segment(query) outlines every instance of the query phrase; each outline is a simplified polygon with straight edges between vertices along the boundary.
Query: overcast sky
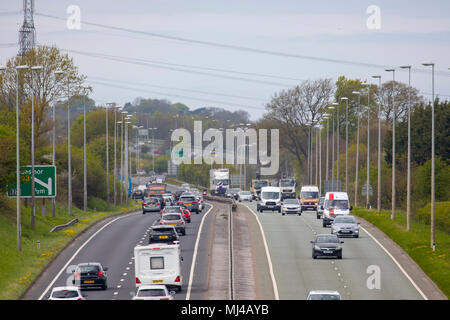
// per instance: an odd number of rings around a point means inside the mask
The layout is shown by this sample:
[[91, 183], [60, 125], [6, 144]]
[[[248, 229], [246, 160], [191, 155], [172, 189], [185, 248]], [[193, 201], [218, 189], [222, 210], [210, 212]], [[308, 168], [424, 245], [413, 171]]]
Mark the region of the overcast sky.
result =
[[[88, 77], [88, 82], [95, 88], [92, 97], [98, 103], [115, 101], [121, 105], [138, 97], [155, 98], [184, 103], [192, 110], [201, 107], [223, 107], [230, 110], [245, 109], [254, 121], [264, 113], [264, 106], [274, 93], [308, 79], [331, 78], [335, 81], [339, 75], [377, 83], [370, 75], [381, 74], [383, 81], [392, 80], [392, 74], [385, 72], [382, 66], [398, 66], [409, 63], [418, 70], [412, 73], [412, 84], [428, 99], [431, 92], [431, 71], [420, 63], [430, 61], [436, 62], [435, 92], [445, 98], [450, 98], [450, 5], [449, 0], [407, 1], [375, 1], [353, 0], [344, 1], [244, 0], [139, 0], [117, 1], [35, 0], [35, 21], [37, 44], [53, 45], [69, 51], [80, 71]], [[18, 52], [18, 32], [23, 20], [22, 1], [0, 1], [0, 65]], [[282, 53], [295, 56], [274, 55], [164, 38], [155, 35], [175, 37]], [[65, 21], [70, 15], [66, 9], [71, 5], [78, 5], [81, 11], [81, 30], [69, 30]], [[380, 10], [380, 29], [370, 29], [367, 25], [372, 16], [366, 9], [375, 4]], [[139, 31], [143, 33], [134, 33], [92, 26], [82, 21]], [[85, 53], [117, 56], [114, 61], [75, 53], [74, 50]], [[119, 62], [124, 58], [146, 60], [147, 65]], [[407, 71], [397, 70], [395, 80], [407, 82]], [[63, 19], [47, 18], [41, 14], [52, 15]]]

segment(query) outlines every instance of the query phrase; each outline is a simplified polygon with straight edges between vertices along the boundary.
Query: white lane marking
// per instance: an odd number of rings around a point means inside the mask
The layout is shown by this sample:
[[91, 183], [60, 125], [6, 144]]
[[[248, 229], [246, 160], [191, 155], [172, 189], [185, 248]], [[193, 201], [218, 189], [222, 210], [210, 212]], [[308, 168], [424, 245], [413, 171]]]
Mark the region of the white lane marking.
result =
[[194, 250], [192, 261], [189, 278], [187, 294], [186, 295], [186, 300], [190, 300], [191, 288], [193, 279], [194, 269], [196, 264], [196, 260], [200, 236], [202, 230], [203, 224], [207, 215], [209, 214], [214, 207], [211, 203], [211, 208], [205, 213], [202, 219], [199, 227], [195, 245]]
[[121, 285], [117, 285], [117, 288], [121, 288]]
[[72, 261], [85, 246], [99, 233], [105, 228], [114, 222], [120, 219], [134, 215], [138, 215], [138, 212], [135, 212], [128, 215], [122, 216], [114, 219], [108, 223], [106, 224], [98, 230], [81, 245], [78, 249], [67, 262], [61, 269], [56, 276], [38, 299], [38, 300], [42, 300], [42, 299], [48, 291], [54, 284], [56, 281], [60, 276], [67, 268]]
[[114, 292], [114, 295], [118, 295], [118, 292]]
[[275, 300], [279, 300], [279, 295], [277, 285], [274, 274], [272, 265], [271, 258], [266, 239], [264, 231], [261, 223], [257, 215], [253, 210], [253, 209], [246, 205], [245, 205], [256, 218], [263, 238], [263, 242], [266, 254], [269, 267], [269, 271], [273, 286]]
[[126, 276], [127, 274], [128, 273], [123, 273], [123, 276]]
[[130, 270], [130, 267], [126, 267], [126, 270]]
[[379, 245], [394, 262], [405, 276], [412, 284], [423, 298], [424, 300], [428, 300], [427, 296], [423, 293], [417, 285], [407, 273], [399, 263], [390, 253], [375, 237], [364, 228], [361, 225], [360, 228], [364, 231]]
[[120, 279], [120, 282], [123, 282], [124, 280], [125, 279]]

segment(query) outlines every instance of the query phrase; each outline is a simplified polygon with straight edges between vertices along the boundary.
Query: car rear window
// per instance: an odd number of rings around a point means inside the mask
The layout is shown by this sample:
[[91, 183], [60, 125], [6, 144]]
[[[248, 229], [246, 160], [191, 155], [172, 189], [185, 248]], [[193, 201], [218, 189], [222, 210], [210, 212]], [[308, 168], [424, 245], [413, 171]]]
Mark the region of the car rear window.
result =
[[195, 201], [195, 197], [191, 196], [187, 197], [182, 197], [181, 196], [180, 201], [185, 202], [191, 202]]
[[71, 298], [78, 297], [78, 292], [75, 290], [60, 290], [62, 291], [57, 291], [53, 292], [52, 297], [55, 298]]
[[159, 227], [160, 228], [156, 228], [152, 230], [154, 234], [155, 233], [168, 233], [172, 232], [172, 233], [176, 231], [172, 228], [167, 227], [163, 228]]
[[93, 266], [79, 266], [79, 269], [81, 273], [95, 272], [99, 271], [99, 266], [95, 265], [91, 265]]
[[138, 296], [141, 297], [150, 297], [165, 296], [166, 294], [164, 290], [165, 289], [142, 289], [144, 290], [139, 290]]
[[310, 300], [340, 300], [340, 296], [332, 294], [312, 294], [314, 295], [310, 295]]
[[181, 215], [177, 214], [166, 214], [162, 216], [162, 219], [165, 220], [178, 220], [182, 219]]
[[164, 212], [167, 213], [179, 213], [180, 211], [180, 207], [165, 207], [165, 208]]
[[145, 199], [146, 204], [147, 203], [154, 204], [159, 202], [159, 199], [157, 198], [149, 198]]
[[153, 270], [157, 270], [164, 269], [164, 257], [150, 257], [150, 268]]

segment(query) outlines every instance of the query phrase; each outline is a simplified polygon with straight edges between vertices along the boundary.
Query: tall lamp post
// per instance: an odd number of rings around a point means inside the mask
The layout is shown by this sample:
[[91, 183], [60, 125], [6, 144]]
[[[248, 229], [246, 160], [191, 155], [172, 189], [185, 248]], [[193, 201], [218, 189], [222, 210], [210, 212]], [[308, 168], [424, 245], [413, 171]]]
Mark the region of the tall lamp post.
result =
[[[326, 149], [325, 174], [325, 181], [329, 182], [328, 181], [329, 173], [329, 119], [331, 115], [331, 114], [326, 113], [322, 115], [322, 117], [325, 121], [326, 119], [327, 125], [326, 131], [327, 133], [326, 145]], [[329, 190], [325, 188], [325, 183], [324, 185], [324, 193], [328, 192]]]
[[156, 128], [155, 128], [151, 127], [153, 128], [148, 128], [148, 130], [152, 130], [152, 162], [153, 172], [156, 173], [155, 170], [155, 165], [154, 156], [155, 158], [154, 149], [154, 130], [158, 129]]
[[35, 227], [35, 135], [34, 124], [35, 120], [34, 113], [35, 115], [34, 108], [34, 102], [35, 98], [34, 91], [35, 88], [34, 73], [33, 71], [38, 71], [42, 70], [42, 66], [34, 66], [30, 68], [31, 70], [31, 83], [32, 103], [31, 126], [31, 164], [32, 168], [31, 188], [32, 201], [31, 210], [31, 226], [34, 231]]
[[434, 87], [434, 68], [435, 64], [432, 62], [428, 62], [421, 64], [424, 66], [432, 66], [432, 105], [431, 103], [432, 110], [431, 147], [431, 161], [432, 159], [431, 166], [431, 216], [430, 220], [431, 230], [431, 247], [434, 252], [435, 250], [435, 118], [434, 114], [435, 110]]
[[345, 118], [346, 130], [346, 146], [345, 150], [346, 155], [345, 168], [345, 190], [348, 194], [348, 97], [341, 97], [341, 101], [342, 100], [346, 101], [346, 114]]
[[[334, 111], [331, 112], [332, 116], [332, 180], [332, 191], [336, 191], [335, 188], [335, 163], [335, 134]], [[329, 108], [329, 110], [333, 110], [337, 108], [338, 104], [339, 103], [334, 102]]]
[[366, 185], [366, 208], [369, 208], [369, 204], [370, 196], [369, 192], [370, 176], [370, 85], [371, 84], [367, 83], [362, 84], [367, 87], [367, 95], [368, 99], [367, 112], [367, 164]]
[[357, 207], [358, 199], [358, 183], [359, 163], [359, 137], [360, 133], [359, 133], [360, 113], [360, 99], [361, 93], [358, 91], [353, 91], [352, 94], [358, 95], [357, 117], [357, 144], [356, 151], [355, 180], [355, 197], [354, 201], [355, 207]]
[[408, 130], [407, 153], [407, 200], [406, 226], [406, 230], [410, 232], [410, 211], [411, 197], [410, 199], [411, 191], [411, 177], [410, 173], [411, 167], [411, 142], [410, 131], [411, 109], [411, 94], [410, 90], [411, 84], [411, 65], [403, 65], [399, 67], [402, 69], [408, 69], [408, 126]]
[[396, 111], [394, 98], [395, 80], [395, 69], [391, 68], [392, 69], [385, 69], [386, 72], [392, 72], [393, 77], [392, 84], [392, 96], [393, 118], [393, 123], [392, 144], [392, 201], [392, 206], [391, 219], [394, 220], [395, 218], [395, 205], [396, 197], [395, 182], [396, 178], [395, 169], [395, 147], [396, 129], [395, 131], [396, 125]]
[[379, 79], [378, 93], [379, 97], [378, 106], [378, 144], [377, 165], [377, 213], [381, 213], [381, 91], [382, 87], [381, 82], [381, 76], [379, 75], [375, 75], [371, 78], [378, 79]]

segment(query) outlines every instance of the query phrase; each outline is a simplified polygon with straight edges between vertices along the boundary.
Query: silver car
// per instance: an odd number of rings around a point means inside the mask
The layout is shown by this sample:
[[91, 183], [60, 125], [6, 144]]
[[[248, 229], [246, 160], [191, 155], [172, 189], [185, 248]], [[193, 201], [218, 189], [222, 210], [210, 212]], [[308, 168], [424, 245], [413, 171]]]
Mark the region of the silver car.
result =
[[253, 198], [253, 197], [250, 191], [240, 191], [238, 194], [238, 200], [239, 202], [246, 201], [252, 202]]
[[339, 215], [337, 216], [336, 216], [332, 224], [331, 225], [331, 234], [334, 234], [338, 236], [352, 236], [358, 238], [359, 236], [359, 223], [354, 216], [350, 215]]
[[341, 300], [341, 297], [338, 291], [326, 290], [311, 290], [308, 295], [307, 300]]
[[281, 210], [282, 215], [289, 214], [296, 214], [301, 215], [301, 205], [298, 199], [294, 198], [290, 198], [288, 199], [284, 199], [282, 203]]

